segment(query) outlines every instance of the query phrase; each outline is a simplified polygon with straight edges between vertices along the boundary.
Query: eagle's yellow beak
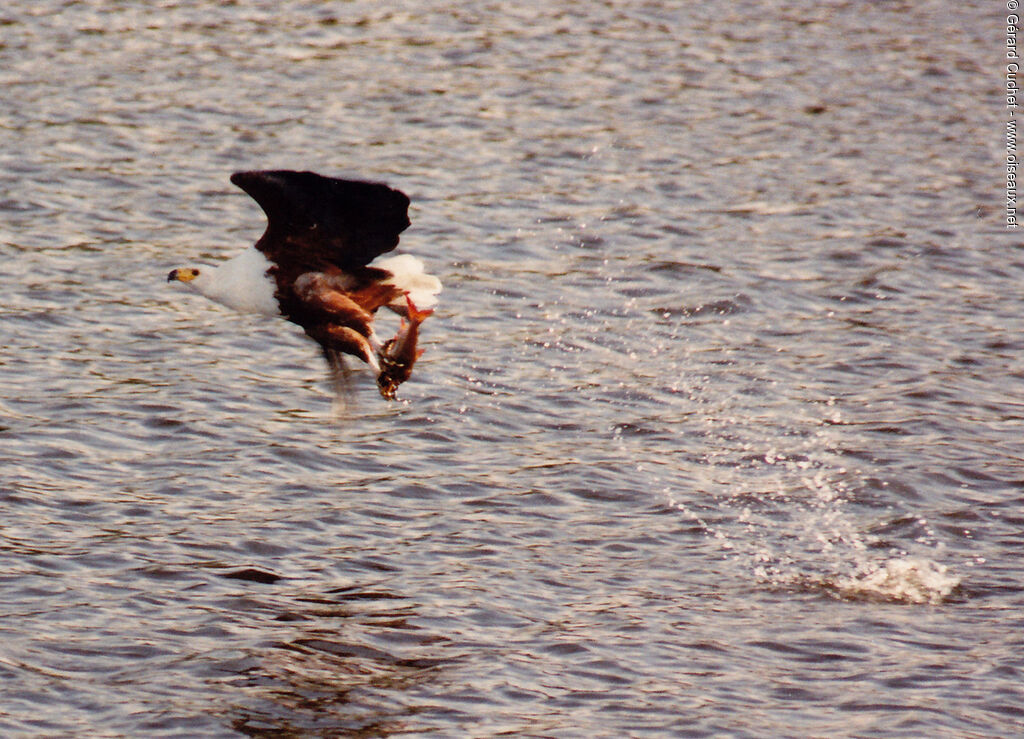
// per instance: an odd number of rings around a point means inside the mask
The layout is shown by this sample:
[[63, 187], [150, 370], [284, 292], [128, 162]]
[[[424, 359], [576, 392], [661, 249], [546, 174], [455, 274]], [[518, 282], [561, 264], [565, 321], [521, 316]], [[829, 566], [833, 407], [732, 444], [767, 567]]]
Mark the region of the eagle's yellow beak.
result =
[[199, 274], [199, 270], [194, 268], [180, 268], [172, 270], [168, 275], [167, 280], [169, 282], [174, 281], [189, 282], [195, 279]]

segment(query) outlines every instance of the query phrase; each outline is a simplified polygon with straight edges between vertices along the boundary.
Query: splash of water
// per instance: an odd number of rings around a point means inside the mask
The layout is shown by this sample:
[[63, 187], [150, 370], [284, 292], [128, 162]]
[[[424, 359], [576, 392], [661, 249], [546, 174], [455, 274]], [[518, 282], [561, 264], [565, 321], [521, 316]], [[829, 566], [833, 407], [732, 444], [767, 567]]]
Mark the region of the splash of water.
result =
[[[786, 451], [774, 447], [761, 456], [747, 455], [740, 464], [734, 450], [720, 448], [706, 458], [709, 479], [718, 489], [712, 510], [679, 500], [669, 487], [663, 488], [671, 505], [696, 521], [732, 561], [770, 588], [814, 590], [845, 599], [883, 601], [916, 604], [938, 604], [955, 593], [962, 579], [931, 557], [892, 549], [871, 532], [852, 507], [850, 487], [866, 475], [863, 470], [849, 470], [840, 464], [831, 429], [839, 414], [831, 403], [829, 417], [816, 433], [796, 435]], [[913, 545], [936, 557], [943, 551], [926, 521], [917, 520], [923, 533]], [[737, 423], [730, 423], [730, 436], [735, 439]], [[739, 445], [747, 450], [751, 442]]]
[[939, 604], [953, 594], [961, 583], [961, 578], [949, 571], [948, 567], [925, 558], [905, 557], [870, 564], [867, 569], [850, 576], [837, 578], [834, 583], [835, 591], [843, 597], [854, 599], [880, 600], [921, 604]]

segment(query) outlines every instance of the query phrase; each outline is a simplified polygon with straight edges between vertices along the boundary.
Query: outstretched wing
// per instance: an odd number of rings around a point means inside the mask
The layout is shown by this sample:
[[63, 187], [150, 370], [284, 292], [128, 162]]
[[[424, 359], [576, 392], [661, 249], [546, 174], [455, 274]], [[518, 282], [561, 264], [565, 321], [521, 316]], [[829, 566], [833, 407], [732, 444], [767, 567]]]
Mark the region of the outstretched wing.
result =
[[409, 200], [405, 194], [383, 184], [325, 177], [312, 172], [279, 170], [234, 173], [230, 180], [256, 200], [268, 217], [268, 227], [255, 246], [292, 279], [307, 271], [321, 271], [332, 266], [348, 271], [363, 267], [379, 255], [396, 248], [400, 233], [409, 226], [408, 210]]

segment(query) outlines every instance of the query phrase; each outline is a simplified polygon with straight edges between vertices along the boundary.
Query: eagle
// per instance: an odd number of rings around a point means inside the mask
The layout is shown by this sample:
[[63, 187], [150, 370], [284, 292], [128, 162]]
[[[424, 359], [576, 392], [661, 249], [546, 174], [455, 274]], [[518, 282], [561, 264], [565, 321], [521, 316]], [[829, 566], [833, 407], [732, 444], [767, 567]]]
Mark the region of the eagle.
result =
[[[378, 373], [378, 385], [384, 398], [394, 398], [394, 388], [408, 377], [418, 352], [415, 347], [418, 326], [431, 312], [443, 285], [437, 278], [424, 272], [423, 262], [408, 253], [373, 261], [398, 246], [400, 234], [410, 225], [408, 215], [409, 197], [383, 183], [333, 178], [308, 171], [276, 170], [236, 172], [229, 179], [257, 202], [267, 217], [267, 229], [254, 245], [219, 265], [179, 267], [168, 273], [167, 282], [179, 282], [209, 298], [241, 312], [280, 316], [302, 327], [306, 335], [319, 344], [337, 389], [348, 373], [345, 356], [355, 357]], [[404, 317], [396, 338], [383, 343], [373, 329], [375, 313], [384, 306]], [[401, 343], [401, 357], [392, 348]]]

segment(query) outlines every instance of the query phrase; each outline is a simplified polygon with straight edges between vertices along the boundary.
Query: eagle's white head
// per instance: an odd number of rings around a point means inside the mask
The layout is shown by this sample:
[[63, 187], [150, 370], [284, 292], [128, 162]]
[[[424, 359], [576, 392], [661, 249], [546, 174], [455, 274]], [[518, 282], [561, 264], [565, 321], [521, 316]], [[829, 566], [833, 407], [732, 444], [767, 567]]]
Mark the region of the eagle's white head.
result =
[[180, 282], [209, 298], [241, 312], [279, 315], [279, 308], [275, 295], [276, 285], [268, 272], [272, 265], [256, 248], [251, 247], [234, 258], [222, 263], [218, 266], [182, 267], [172, 270], [167, 277], [168, 282]]

